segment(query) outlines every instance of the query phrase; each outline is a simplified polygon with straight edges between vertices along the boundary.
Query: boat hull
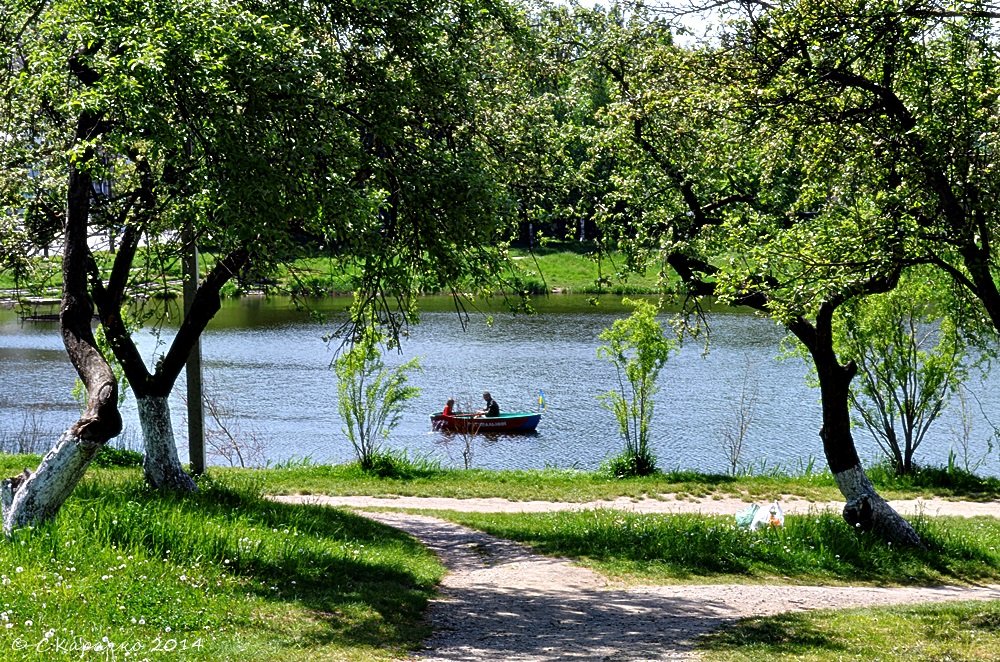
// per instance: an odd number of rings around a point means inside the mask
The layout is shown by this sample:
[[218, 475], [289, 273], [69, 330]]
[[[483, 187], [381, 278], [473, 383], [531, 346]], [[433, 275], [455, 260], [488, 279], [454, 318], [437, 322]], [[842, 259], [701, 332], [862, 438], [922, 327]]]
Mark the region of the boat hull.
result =
[[541, 414], [529, 412], [503, 413], [496, 417], [475, 416], [471, 414], [463, 414], [444, 416], [439, 413], [430, 415], [433, 428], [439, 431], [469, 433], [483, 433], [490, 434], [494, 433], [513, 434], [534, 432], [541, 418]]

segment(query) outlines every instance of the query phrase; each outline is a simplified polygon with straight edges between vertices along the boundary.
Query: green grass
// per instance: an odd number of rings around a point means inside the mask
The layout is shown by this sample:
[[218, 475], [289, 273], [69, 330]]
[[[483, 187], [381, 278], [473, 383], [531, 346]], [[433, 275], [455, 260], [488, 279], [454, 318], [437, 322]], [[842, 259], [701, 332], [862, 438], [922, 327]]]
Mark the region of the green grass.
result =
[[541, 553], [578, 559], [605, 574], [624, 581], [648, 583], [777, 581], [781, 582], [922, 585], [944, 582], [1000, 581], [1000, 520], [993, 518], [919, 518], [913, 523], [928, 549], [896, 549], [870, 535], [858, 535], [837, 515], [827, 513], [808, 516], [788, 516], [784, 527], [753, 532], [735, 527], [732, 516], [670, 515], [638, 514], [605, 509], [581, 512], [533, 513], [475, 513], [437, 512], [439, 516], [505, 538], [525, 542]]
[[131, 647], [134, 659], [234, 660], [395, 660], [419, 644], [428, 633], [421, 614], [444, 570], [435, 558], [407, 536], [357, 516], [329, 508], [286, 506], [261, 499], [259, 482], [243, 474], [203, 480], [199, 494], [166, 498], [143, 487], [137, 470], [109, 469], [92, 471], [53, 521], [33, 530], [22, 530], [0, 548], [3, 590], [0, 649], [17, 652], [16, 659], [92, 659], [79, 653], [80, 646], [117, 644], [119, 653]]
[[[412, 493], [590, 500], [596, 496], [643, 495], [681, 487], [689, 493], [746, 492], [755, 496], [833, 490], [825, 473], [795, 478], [777, 476], [732, 478], [679, 473], [629, 481], [610, 480], [598, 474], [570, 471], [499, 472], [443, 470], [430, 463], [413, 462], [392, 479], [371, 478], [352, 466], [302, 466], [260, 471], [213, 469], [198, 495], [165, 497], [143, 488], [137, 468], [93, 468], [55, 520], [0, 544], [1, 618], [0, 644], [20, 659], [81, 659], [79, 647], [103, 645], [103, 639], [155, 659], [226, 660], [388, 660], [404, 655], [429, 634], [421, 614], [444, 570], [428, 552], [403, 534], [337, 509], [277, 504], [260, 498], [265, 491], [315, 491], [331, 493]], [[439, 513], [449, 519], [529, 544], [542, 552], [570, 557], [627, 582], [738, 582], [916, 584], [944, 582], [995, 582], [1000, 580], [1000, 519], [920, 518], [915, 522], [928, 550], [896, 550], [867, 536], [857, 536], [837, 515], [787, 516], [785, 528], [752, 533], [733, 528], [731, 517], [643, 515], [603, 510], [580, 513], [524, 514]], [[946, 659], [986, 659], [997, 650], [998, 605], [994, 604], [785, 616], [747, 621], [704, 642], [710, 659]], [[931, 472], [895, 482], [894, 489], [996, 495], [994, 482]], [[0, 472], [7, 476], [38, 463], [38, 456], [0, 456]]]
[[616, 254], [597, 258], [561, 247], [561, 249], [539, 249], [533, 252], [512, 249], [512, 257], [526, 280], [543, 283], [547, 291], [554, 289], [577, 294], [596, 294], [600, 293], [623, 294], [652, 294], [660, 292], [662, 288], [657, 274], [653, 269], [641, 274], [630, 274], [625, 272], [623, 258]]
[[916, 662], [921, 661], [982, 662], [1000, 660], [1000, 602], [985, 602], [800, 613], [748, 619], [705, 638], [699, 644], [699, 651], [706, 662], [728, 662], [768, 660], [774, 662], [789, 660], [824, 662], [835, 660]]
[[[651, 270], [643, 274], [626, 274], [622, 257], [614, 254], [596, 259], [570, 245], [560, 245], [557, 249], [543, 248], [531, 252], [515, 249], [511, 251], [515, 266], [524, 282], [531, 286], [528, 290], [539, 294], [554, 289], [577, 294], [655, 294], [661, 290], [657, 273]], [[269, 277], [279, 291], [306, 296], [325, 296], [350, 293], [353, 275], [327, 257], [297, 259], [293, 264], [281, 266]], [[182, 273], [179, 260], [162, 261], [156, 253], [141, 249], [137, 253], [133, 272], [145, 289], [156, 292], [158, 296], [179, 296]], [[47, 259], [33, 258], [35, 271], [30, 283], [15, 283], [10, 273], [0, 271], [0, 290], [28, 287], [33, 293], [58, 296], [61, 283], [61, 255], [56, 254]], [[207, 271], [215, 264], [215, 256], [209, 252], [200, 255], [201, 271]], [[103, 270], [110, 271], [111, 255], [101, 253], [96, 256]], [[231, 296], [239, 293], [235, 284], [229, 284], [222, 294]]]
[[[829, 471], [794, 475], [775, 473], [736, 477], [681, 471], [662, 473], [643, 478], [615, 479], [601, 473], [559, 469], [490, 471], [482, 470], [441, 469], [432, 465], [418, 467], [401, 478], [387, 479], [365, 474], [355, 465], [304, 465], [286, 468], [259, 470], [267, 490], [274, 493], [310, 493], [334, 495], [472, 497], [496, 497], [514, 500], [539, 500], [581, 502], [621, 497], [640, 498], [670, 494], [682, 498], [736, 497], [751, 501], [778, 499], [785, 495], [820, 501], [836, 501], [843, 499]], [[885, 498], [937, 497], [959, 499], [984, 500], [1000, 498], [1000, 480], [929, 468], [914, 477], [895, 478], [882, 472], [873, 472], [873, 481]]]

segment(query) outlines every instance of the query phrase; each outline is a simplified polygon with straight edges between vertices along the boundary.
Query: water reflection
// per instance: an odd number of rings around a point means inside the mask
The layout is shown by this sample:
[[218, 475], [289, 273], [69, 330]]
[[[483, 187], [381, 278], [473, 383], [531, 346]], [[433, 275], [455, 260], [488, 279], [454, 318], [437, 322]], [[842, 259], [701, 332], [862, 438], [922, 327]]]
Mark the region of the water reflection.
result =
[[[466, 331], [445, 301], [435, 310], [427, 310], [402, 344], [402, 353], [385, 356], [390, 366], [420, 356], [422, 370], [411, 379], [422, 389], [393, 434], [390, 445], [416, 456], [429, 456], [451, 466], [464, 466], [464, 440], [431, 430], [428, 414], [440, 410], [448, 397], [462, 403], [478, 403], [484, 390], [489, 390], [504, 411], [536, 410], [539, 390], [544, 391], [547, 406], [535, 435], [476, 439], [471, 451], [471, 466], [490, 468], [592, 467], [620, 449], [616, 423], [596, 399], [614, 383], [614, 368], [596, 358], [597, 335], [622, 312], [604, 304], [593, 309], [567, 297], [553, 297], [556, 303], [534, 316], [495, 313], [492, 325], [475, 316]], [[686, 343], [662, 371], [652, 443], [662, 467], [722, 471], [728, 466], [722, 450], [723, 428], [733, 422], [745, 380], [759, 384], [758, 398], [745, 446], [742, 464], [798, 468], [813, 459], [824, 465], [818, 434], [820, 418], [817, 392], [807, 387], [803, 362], [777, 359], [782, 330], [771, 322], [745, 313], [712, 313], [712, 345], [708, 354], [700, 343]], [[227, 303], [205, 335], [202, 349], [209, 392], [223, 395], [228, 410], [266, 442], [266, 457], [271, 463], [305, 457], [322, 462], [343, 462], [353, 457], [337, 414], [335, 377], [329, 367], [334, 351], [322, 338], [331, 328], [283, 301], [243, 300]], [[16, 436], [28, 411], [53, 439], [76, 418], [77, 406], [70, 394], [75, 378], [53, 324], [20, 324], [9, 311], [0, 311], [0, 441]], [[921, 462], [944, 465], [959, 418], [954, 407], [935, 425], [920, 452]], [[160, 338], [146, 330], [137, 335], [141, 351], [150, 363], [173, 333], [167, 329]], [[1000, 412], [995, 389], [991, 382], [971, 384], [987, 412]], [[182, 382], [170, 401], [177, 434], [184, 441]], [[988, 425], [981, 417], [975, 422], [975, 448], [985, 450]], [[122, 411], [128, 428], [139, 430], [133, 401], [127, 399]], [[859, 430], [859, 449], [864, 458], [875, 457], [873, 442]], [[1000, 470], [995, 452], [981, 472], [998, 475]], [[346, 302], [334, 301], [326, 312], [342, 311]]]

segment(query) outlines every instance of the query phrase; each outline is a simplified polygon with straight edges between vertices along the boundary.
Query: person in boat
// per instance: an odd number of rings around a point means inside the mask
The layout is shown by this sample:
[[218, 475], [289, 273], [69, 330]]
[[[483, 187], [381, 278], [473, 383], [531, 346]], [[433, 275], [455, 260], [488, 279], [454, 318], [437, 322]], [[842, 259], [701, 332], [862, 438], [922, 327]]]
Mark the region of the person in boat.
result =
[[455, 413], [454, 408], [454, 403], [455, 403], [454, 399], [448, 399], [442, 413], [443, 416], [450, 416]]
[[485, 407], [476, 414], [487, 417], [495, 417], [499, 416], [500, 412], [498, 403], [494, 400], [489, 392], [484, 392], [483, 397], [486, 403]]

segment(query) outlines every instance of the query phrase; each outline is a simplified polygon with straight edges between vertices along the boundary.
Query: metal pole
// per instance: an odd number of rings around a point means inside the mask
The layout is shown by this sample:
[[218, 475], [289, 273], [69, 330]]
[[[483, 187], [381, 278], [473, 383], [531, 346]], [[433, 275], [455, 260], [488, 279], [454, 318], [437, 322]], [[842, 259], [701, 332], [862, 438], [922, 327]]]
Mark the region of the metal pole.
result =
[[[186, 364], [189, 454], [191, 471], [196, 475], [204, 474], [206, 459], [204, 436], [204, 423], [202, 385], [202, 375], [200, 338], [193, 346]], [[188, 315], [196, 294], [199, 282], [198, 251], [194, 234], [189, 225], [184, 233], [185, 247], [183, 261], [184, 282], [183, 289], [183, 301], [185, 317]]]

